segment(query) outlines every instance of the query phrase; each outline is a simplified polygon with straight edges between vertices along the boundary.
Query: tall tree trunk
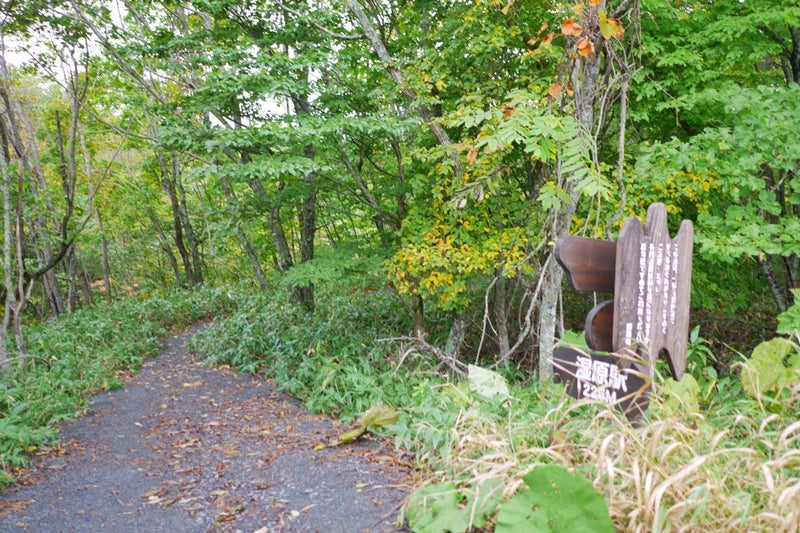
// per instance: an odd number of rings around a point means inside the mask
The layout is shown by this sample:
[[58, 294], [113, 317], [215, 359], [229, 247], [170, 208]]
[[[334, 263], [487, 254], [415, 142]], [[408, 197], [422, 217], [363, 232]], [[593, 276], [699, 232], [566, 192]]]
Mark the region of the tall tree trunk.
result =
[[[283, 226], [281, 211], [281, 206], [279, 201], [275, 201], [275, 204], [270, 207], [268, 215], [268, 224], [276, 251], [277, 257], [277, 267], [280, 272], [287, 272], [294, 264], [292, 254]], [[249, 180], [250, 187], [257, 199], [263, 200], [267, 198], [267, 193], [262, 183], [256, 179]], [[285, 187], [282, 181], [278, 186], [279, 191]]]
[[94, 301], [91, 289], [91, 280], [83, 260], [79, 261], [79, 266], [77, 276], [84, 300], [87, 306], [91, 307], [94, 305]]
[[[311, 171], [305, 178], [307, 193], [303, 199], [300, 214], [300, 249], [301, 263], [309, 262], [314, 259], [315, 250], [317, 195], [317, 171]], [[294, 287], [295, 296], [309, 312], [313, 311], [315, 304], [313, 283], [309, 282], [306, 286]], [[292, 94], [291, 99], [295, 111], [295, 115], [300, 122], [311, 114], [311, 107], [307, 96], [298, 94]], [[313, 161], [316, 156], [315, 146], [307, 143], [303, 151], [305, 157]], [[304, 69], [302, 73], [303, 81], [308, 85], [309, 75], [308, 69]]]
[[495, 289], [493, 303], [494, 313], [497, 333], [498, 351], [498, 355], [502, 358], [510, 357], [511, 347], [509, 340], [507, 295], [508, 281], [503, 274], [503, 269], [497, 269], [495, 281]]
[[77, 307], [78, 289], [77, 285], [79, 272], [78, 272], [77, 263], [74, 244], [67, 253], [66, 264], [66, 269], [68, 278], [67, 285], [67, 297], [66, 302], [67, 312], [71, 313], [75, 311]]
[[[28, 277], [35, 281], [41, 279], [45, 295], [50, 307], [51, 315], [56, 316], [62, 312], [63, 306], [60, 288], [54, 269], [63, 259], [71, 242], [66, 238], [65, 228], [71, 212], [60, 223], [54, 206], [49, 197], [47, 184], [44, 180], [38, 146], [34, 141], [36, 133], [20, 103], [11, 96], [10, 90], [11, 85], [3, 48], [0, 52], [0, 99], [3, 105], [4, 134], [7, 145], [12, 146], [21, 167], [21, 171], [32, 178], [32, 190], [41, 200], [52, 221], [52, 226], [48, 224], [45, 214], [36, 214], [31, 221], [31, 236], [36, 244], [36, 252], [41, 265], [33, 274], [28, 275], [24, 270], [24, 262], [20, 263], [23, 268], [23, 280]], [[53, 252], [48, 236], [47, 227], [55, 228], [61, 240], [60, 250]], [[17, 198], [18, 224], [22, 228], [22, 205], [21, 198]], [[18, 305], [24, 308], [24, 290], [18, 297]], [[19, 234], [16, 241], [22, 238]], [[20, 180], [23, 174], [18, 174]], [[19, 249], [18, 255], [22, 253]]]
[[[55, 114], [56, 129], [60, 162], [60, 173], [66, 208], [59, 231], [65, 241], [68, 233], [68, 224], [74, 211], [74, 205], [75, 187], [77, 174], [76, 169], [76, 152], [79, 104], [76, 96], [73, 90], [72, 111], [68, 140], [65, 147], [65, 141], [62, 131], [60, 114], [57, 110]], [[77, 301], [76, 283], [77, 279], [77, 267], [75, 257], [75, 248], [73, 243], [66, 254], [66, 260], [65, 271], [67, 275], [67, 297], [66, 312], [74, 312]]]
[[[236, 228], [238, 238], [247, 256], [262, 291], [268, 290], [269, 285], [262, 267], [256, 250], [249, 236], [246, 234], [237, 221]], [[227, 179], [220, 173], [219, 178], [221, 187], [226, 199], [226, 203], [229, 207], [233, 206], [236, 200], [235, 194]]]
[[9, 327], [11, 319], [11, 309], [15, 305], [14, 296], [15, 289], [13, 278], [13, 268], [12, 259], [13, 243], [11, 214], [12, 210], [11, 203], [11, 182], [10, 171], [8, 166], [9, 156], [4, 124], [0, 119], [0, 177], [2, 177], [2, 183], [0, 190], [2, 194], [3, 210], [3, 257], [2, 261], [3, 273], [4, 306], [2, 320], [0, 327], [0, 375], [10, 370], [11, 361], [7, 348], [7, 342]]
[[98, 226], [98, 230], [101, 236], [101, 259], [103, 274], [103, 279], [106, 289], [106, 298], [107, 302], [111, 303], [113, 299], [111, 280], [111, 272], [108, 249], [108, 240], [105, 234], [100, 208], [95, 207], [95, 214]]
[[183, 277], [176, 258], [173, 252], [170, 244], [170, 240], [166, 235], [160, 221], [155, 213], [151, 212], [150, 215], [150, 219], [157, 233], [161, 247], [164, 252], [171, 267], [177, 283], [179, 287], [186, 288], [186, 282]]
[[466, 334], [466, 322], [463, 313], [453, 313], [453, 317], [445, 348], [445, 354], [454, 362], [459, 360]]
[[[23, 252], [23, 204], [22, 197], [23, 185], [21, 168], [18, 172], [15, 217], [15, 232], [16, 268], [17, 277], [15, 290], [18, 294], [12, 307], [12, 320], [16, 344], [19, 370], [24, 370], [27, 366], [23, 333], [22, 328], [22, 314], [27, 304], [29, 292], [25, 282], [25, 268]], [[28, 286], [33, 287], [33, 279]]]
[[779, 312], [785, 312], [789, 306], [789, 301], [785, 287], [779, 280], [773, 265], [773, 256], [767, 255], [766, 257], [758, 260], [774, 298]]
[[181, 177], [181, 171], [176, 157], [172, 156], [172, 174], [175, 178], [175, 184], [178, 195], [178, 212], [184, 230], [192, 261], [192, 266], [190, 282], [194, 286], [198, 286], [203, 283], [202, 264], [201, 255], [199, 251], [200, 245], [195, 233], [188, 214], [188, 210], [186, 200], [186, 196]]
[[172, 169], [168, 165], [165, 157], [163, 153], [159, 153], [158, 156], [161, 172], [161, 178], [160, 180], [162, 189], [167, 195], [170, 204], [172, 221], [173, 241], [178, 251], [183, 267], [183, 274], [182, 279], [185, 281], [180, 286], [192, 285], [194, 277], [191, 257], [186, 247], [184, 236], [184, 228], [180, 208], [179, 200], [175, 180], [177, 179], [172, 173]]
[[[19, 129], [15, 116], [19, 118], [26, 131], [25, 137], [29, 139], [35, 139], [35, 132], [20, 106], [7, 100], [4, 92], [10, 139], [17, 153], [23, 168], [33, 179], [33, 188], [34, 194], [42, 198], [46, 212], [50, 214], [54, 225], [50, 226], [45, 215], [40, 213], [33, 216], [30, 222], [31, 230], [31, 237], [36, 245], [36, 253], [41, 266], [31, 277], [41, 279], [45, 295], [49, 305], [52, 317], [58, 316], [63, 310], [63, 300], [55, 269], [66, 253], [66, 242], [62, 240], [62, 248], [58, 253], [54, 252], [48, 237], [47, 227], [61, 228], [55, 213], [55, 209], [49, 197], [48, 188], [43, 176], [38, 147], [35, 142], [25, 143], [22, 134]], [[22, 209], [21, 202], [18, 208]], [[58, 233], [62, 233], [59, 228]]]
[[[587, 152], [592, 153], [596, 152], [591, 133], [596, 130], [595, 117], [595, 106], [601, 95], [600, 79], [601, 51], [603, 47], [599, 26], [597, 24], [587, 37], [595, 43], [597, 52], [586, 57], [576, 54], [572, 64], [571, 85], [574, 92], [576, 108], [576, 117], [583, 129], [584, 143]], [[558, 320], [558, 305], [561, 295], [563, 272], [558, 263], [550, 258], [545, 265], [538, 325], [538, 343], [539, 353], [538, 366], [540, 379], [549, 379], [553, 374], [552, 357], [556, 336], [556, 327]], [[547, 242], [555, 242], [568, 235], [581, 192], [575, 189], [574, 183], [565, 176], [559, 176], [561, 186], [569, 197], [569, 201], [562, 208], [551, 213], [552, 222], [547, 235]], [[594, 14], [606, 9], [606, 2], [602, 1], [597, 5], [590, 8]], [[630, 3], [626, 1], [620, 9], [628, 9]], [[624, 13], [617, 12], [614, 17], [622, 17]]]
[[[90, 215], [93, 214], [97, 224], [97, 229], [100, 236], [102, 277], [106, 289], [105, 294], [106, 301], [110, 304], [113, 300], [113, 296], [111, 282], [111, 274], [108, 239], [105, 233], [103, 219], [100, 210], [93, 201], [97, 193], [100, 182], [96, 183], [91, 183], [91, 178], [94, 174], [92, 160], [85, 139], [85, 135], [79, 136], [84, 165], [84, 173], [90, 180], [90, 197], [92, 201], [90, 204]], [[84, 285], [85, 297], [89, 306], [93, 305], [93, 298], [91, 290], [91, 279], [89, 279], [84, 266]], [[111, 164], [109, 163], [104, 172], [101, 181], [108, 174]], [[117, 149], [113, 159], [115, 160], [122, 146], [121, 144]]]

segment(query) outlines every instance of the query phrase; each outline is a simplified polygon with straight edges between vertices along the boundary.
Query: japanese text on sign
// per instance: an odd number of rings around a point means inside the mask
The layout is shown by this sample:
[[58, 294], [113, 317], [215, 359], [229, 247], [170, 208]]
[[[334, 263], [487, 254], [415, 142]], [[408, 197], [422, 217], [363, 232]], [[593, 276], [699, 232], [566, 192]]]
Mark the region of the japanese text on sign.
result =
[[599, 400], [611, 405], [617, 403], [619, 392], [628, 393], [627, 380], [628, 376], [621, 373], [615, 364], [578, 355], [576, 359], [576, 377], [580, 384], [582, 397]]

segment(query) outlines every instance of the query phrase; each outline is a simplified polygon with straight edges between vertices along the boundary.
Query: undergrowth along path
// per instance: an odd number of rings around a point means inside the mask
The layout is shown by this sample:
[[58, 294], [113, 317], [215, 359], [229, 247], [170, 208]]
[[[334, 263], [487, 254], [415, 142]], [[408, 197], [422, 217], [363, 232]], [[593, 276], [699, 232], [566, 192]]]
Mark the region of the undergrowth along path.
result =
[[0, 492], [0, 531], [95, 531], [138, 532], [256, 531], [263, 532], [381, 532], [398, 531], [397, 512], [414, 483], [414, 470], [408, 456], [380, 442], [366, 438], [347, 446], [321, 447], [347, 429], [335, 421], [306, 411], [299, 402], [279, 392], [273, 384], [259, 377], [240, 374], [228, 368], [206, 368], [183, 349], [186, 341], [198, 331], [199, 326], [169, 339], [157, 358], [149, 359], [123, 389], [97, 394], [91, 400], [90, 412], [82, 418], [61, 425], [58, 446], [37, 453], [30, 468], [18, 474], [16, 484]]

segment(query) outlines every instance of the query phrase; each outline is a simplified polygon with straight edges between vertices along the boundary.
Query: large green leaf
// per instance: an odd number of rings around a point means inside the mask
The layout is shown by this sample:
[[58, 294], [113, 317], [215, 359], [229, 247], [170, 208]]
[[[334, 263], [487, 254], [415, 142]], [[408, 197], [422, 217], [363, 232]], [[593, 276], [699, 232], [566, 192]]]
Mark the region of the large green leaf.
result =
[[800, 354], [796, 345], [786, 338], [778, 337], [760, 344], [755, 348], [751, 357], [743, 367], [741, 375], [742, 384], [746, 392], [751, 396], [756, 397], [766, 392], [777, 391], [784, 387], [800, 381]]
[[416, 533], [455, 532], [465, 531], [468, 525], [460, 509], [461, 497], [454, 483], [445, 482], [430, 485], [417, 490], [409, 497], [408, 510], [408, 520], [412, 530]]
[[559, 465], [547, 465], [536, 468], [523, 478], [527, 486], [516, 493], [514, 497], [501, 508], [497, 518], [496, 533], [547, 533], [551, 532], [590, 533], [614, 532], [614, 528], [603, 496], [596, 492], [591, 484], [582, 477]]
[[471, 389], [482, 397], [493, 401], [498, 399], [503, 401], [511, 398], [508, 386], [506, 381], [501, 375], [496, 372], [473, 365], [469, 365], [468, 370], [468, 378]]
[[503, 486], [501, 479], [491, 478], [481, 482], [475, 483], [469, 487], [460, 489], [452, 482], [437, 483], [415, 491], [409, 498], [408, 515], [409, 524], [415, 533], [442, 533], [446, 532], [457, 533], [480, 527], [484, 524], [485, 517], [493, 513], [501, 499]]

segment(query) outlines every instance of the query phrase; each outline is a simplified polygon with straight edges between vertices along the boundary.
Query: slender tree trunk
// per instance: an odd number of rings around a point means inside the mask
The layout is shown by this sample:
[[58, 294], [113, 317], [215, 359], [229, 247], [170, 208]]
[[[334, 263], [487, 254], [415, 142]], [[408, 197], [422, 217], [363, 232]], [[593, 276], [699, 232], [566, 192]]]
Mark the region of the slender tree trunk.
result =
[[[62, 236], [62, 240], [66, 240], [68, 232], [67, 225], [74, 211], [74, 203], [76, 176], [76, 147], [79, 106], [77, 98], [73, 92], [72, 105], [72, 112], [69, 130], [68, 142], [65, 146], [65, 141], [62, 131], [60, 113], [56, 110], [55, 117], [60, 163], [60, 173], [65, 201], [66, 211], [60, 225], [59, 231]], [[74, 243], [66, 253], [66, 260], [65, 271], [67, 275], [67, 297], [66, 312], [74, 312], [77, 301], [76, 283], [77, 279], [77, 268]]]
[[[558, 305], [561, 295], [563, 271], [556, 261], [551, 260], [546, 262], [542, 287], [541, 303], [539, 312], [538, 335], [539, 357], [538, 364], [540, 379], [548, 379], [553, 376], [552, 356], [556, 338], [556, 330], [558, 311]], [[591, 133], [595, 128], [595, 115], [594, 108], [599, 96], [601, 58], [600, 54], [601, 46], [596, 46], [597, 51], [584, 58], [577, 54], [573, 61], [571, 74], [576, 106], [576, 116], [583, 129], [586, 150], [592, 153], [595, 149]], [[547, 238], [548, 242], [555, 242], [568, 235], [581, 191], [576, 191], [573, 182], [560, 175], [560, 184], [571, 200], [556, 212], [551, 213], [552, 221]], [[602, 38], [599, 32], [599, 28], [595, 28], [594, 34], [589, 37], [599, 45]], [[605, 10], [605, 0], [591, 10]]]
[[[283, 227], [280, 204], [277, 200], [274, 205], [270, 208], [268, 215], [268, 223], [277, 255], [277, 267], [280, 272], [287, 272], [294, 264], [290, 247]], [[267, 194], [262, 183], [256, 179], [249, 180], [250, 187], [257, 199], [267, 199]], [[279, 191], [284, 188], [284, 184], [281, 182], [278, 187]]]
[[[45, 208], [51, 219], [52, 225], [48, 224], [47, 219], [43, 214], [38, 214], [32, 219], [31, 224], [32, 229], [31, 236], [37, 244], [37, 255], [42, 266], [38, 271], [50, 308], [51, 316], [56, 317], [64, 311], [63, 297], [57, 277], [55, 268], [66, 255], [66, 224], [71, 214], [71, 210], [66, 213], [63, 222], [59, 221], [55, 208], [49, 196], [47, 183], [44, 178], [38, 146], [35, 142], [29, 142], [25, 149], [31, 155], [22, 157], [23, 161], [30, 158], [28, 169], [36, 184], [35, 193], [42, 198]], [[50, 244], [47, 227], [54, 228], [61, 238], [61, 248], [56, 254]], [[33, 126], [20, 108], [20, 120], [26, 129], [28, 139], [35, 139], [36, 135]]]
[[191, 285], [193, 280], [193, 270], [191, 258], [186, 246], [184, 238], [184, 229], [180, 212], [180, 206], [175, 181], [176, 177], [172, 175], [171, 169], [168, 165], [164, 154], [159, 153], [158, 156], [161, 172], [161, 185], [162, 189], [167, 195], [171, 208], [173, 241], [178, 251], [182, 263], [184, 274], [182, 278], [184, 281], [181, 286]]
[[[53, 316], [57, 316], [63, 308], [61, 293], [54, 268], [64, 257], [68, 244], [61, 228], [65, 226], [59, 223], [54, 207], [49, 198], [47, 185], [43, 177], [40, 155], [36, 142], [27, 142], [26, 139], [36, 139], [36, 132], [26, 116], [24, 110], [18, 101], [14, 100], [9, 92], [10, 82], [3, 48], [0, 58], [0, 98], [3, 102], [4, 133], [7, 144], [13, 146], [22, 171], [33, 179], [33, 192], [41, 197], [46, 211], [52, 218], [62, 240], [62, 246], [58, 253], [54, 253], [49, 241], [46, 229], [48, 225], [44, 214], [37, 214], [31, 222], [31, 236], [37, 244], [37, 254], [42, 266], [30, 277], [35, 280], [41, 278], [46, 298]], [[18, 197], [17, 207], [20, 229], [22, 226], [22, 202]], [[18, 304], [24, 308], [24, 292], [18, 295]], [[22, 261], [22, 275], [25, 279], [24, 263]], [[23, 175], [18, 173], [19, 181]], [[19, 234], [16, 241], [22, 238]]]
[[505, 358], [510, 355], [511, 347], [509, 339], [507, 303], [507, 290], [508, 280], [504, 277], [502, 268], [496, 272], [495, 290], [493, 302], [495, 320], [497, 332], [498, 349], [498, 353], [501, 358]]
[[454, 313], [452, 322], [445, 348], [446, 355], [454, 361], [460, 360], [459, 359], [465, 339], [466, 333], [466, 322], [463, 313]]
[[779, 312], [785, 312], [789, 307], [787, 295], [783, 284], [779, 281], [772, 262], [772, 256], [769, 255], [764, 258], [758, 260], [773, 295], [777, 307]]
[[386, 238], [384, 229], [386, 222], [393, 231], [399, 230], [400, 223], [391, 213], [387, 213], [381, 206], [377, 199], [369, 189], [368, 185], [362, 180], [359, 170], [353, 164], [348, 155], [342, 146], [337, 144], [336, 148], [344, 165], [357, 187], [363, 199], [362, 201], [374, 211], [373, 220], [382, 239]]
[[[301, 212], [301, 237], [300, 242], [301, 262], [306, 262], [311, 261], [314, 257], [314, 243], [316, 232], [316, 205], [317, 197], [315, 180], [313, 173], [308, 179], [310, 190], [303, 200]], [[300, 302], [309, 311], [313, 311], [315, 305], [314, 292], [314, 284], [310, 282], [307, 285], [295, 288], [295, 290]]]
[[77, 306], [77, 289], [78, 291], [77, 282], [78, 274], [77, 267], [77, 263], [75, 255], [75, 249], [73, 245], [67, 253], [66, 262], [66, 269], [68, 278], [67, 285], [67, 297], [66, 302], [67, 312], [70, 313], [74, 312]]
[[103, 219], [101, 215], [101, 211], [95, 207], [95, 214], [98, 226], [98, 230], [101, 236], [101, 260], [103, 272], [103, 278], [106, 289], [106, 298], [107, 302], [111, 303], [113, 299], [111, 280], [111, 272], [108, 249], [108, 240], [105, 234], [103, 223]]
[[[46, 218], [43, 214], [36, 214], [30, 221], [30, 237], [36, 245], [36, 252], [39, 262], [42, 266], [35, 275], [42, 282], [43, 290], [50, 309], [51, 316], [55, 317], [61, 314], [64, 308], [62, 295], [55, 268], [62, 259], [66, 250], [62, 249], [57, 255], [53, 250], [50, 244], [47, 229], [49, 225]], [[31, 143], [23, 148], [23, 153], [31, 153], [22, 157], [23, 167], [27, 167], [29, 174], [33, 177], [34, 193], [43, 199], [46, 211], [52, 216], [53, 226], [61, 234], [60, 225], [55, 214], [55, 209], [48, 196], [47, 185], [43, 177], [37, 144]], [[26, 127], [29, 138], [34, 138], [35, 133], [25, 117], [21, 118]], [[18, 131], [15, 135], [19, 135]]]
[[[23, 209], [22, 193], [23, 187], [22, 172], [19, 170], [17, 181], [16, 210], [15, 208], [15, 232], [16, 268], [17, 274], [16, 285], [17, 297], [15, 303], [11, 306], [12, 312], [12, 321], [14, 330], [18, 361], [18, 366], [20, 370], [25, 370], [27, 365], [22, 327], [22, 314], [27, 304], [28, 296], [28, 292], [25, 285], [25, 269], [23, 251], [23, 219], [22, 215]], [[32, 288], [33, 280], [30, 282]]]
[[94, 305], [94, 301], [91, 289], [91, 280], [85, 265], [84, 261], [80, 260], [79, 263], [79, 267], [77, 276], [84, 300], [87, 306], [91, 307]]
[[177, 160], [173, 155], [172, 160], [172, 174], [175, 178], [175, 184], [178, 195], [178, 213], [185, 232], [186, 239], [189, 246], [189, 251], [192, 260], [191, 283], [194, 287], [203, 284], [202, 262], [201, 255], [199, 250], [200, 246], [189, 217], [186, 201], [186, 196], [181, 177], [181, 172]]
[[424, 339], [426, 335], [425, 321], [424, 316], [424, 301], [422, 297], [418, 295], [413, 295], [411, 302], [411, 309], [413, 320], [415, 336], [420, 339]]
[[[93, 213], [97, 224], [97, 228], [101, 239], [100, 243], [101, 247], [101, 263], [103, 280], [106, 288], [105, 295], [106, 301], [110, 304], [113, 300], [113, 295], [111, 281], [111, 274], [108, 239], [105, 233], [103, 219], [101, 212], [93, 200], [90, 204], [90, 209]], [[83, 158], [85, 174], [91, 183], [91, 179], [94, 174], [92, 162], [88, 148], [86, 144], [84, 135], [80, 135], [79, 137]], [[93, 306], [93, 297], [91, 289], [91, 282], [84, 266], [83, 271], [85, 297], [88, 304]], [[91, 184], [90, 197], [94, 199], [97, 193], [99, 186], [99, 182], [96, 184]], [[110, 167], [107, 167], [103, 175], [105, 177]], [[118, 154], [121, 147], [116, 150]]]
[[[316, 189], [316, 173], [312, 171], [306, 179], [308, 187], [308, 192], [302, 202], [301, 215], [301, 233], [300, 244], [301, 262], [307, 262], [313, 260], [315, 252], [316, 220], [317, 192]], [[309, 311], [313, 311], [315, 303], [314, 296], [314, 287], [313, 283], [308, 283], [307, 285], [296, 288], [296, 292], [303, 306]], [[307, 146], [305, 150], [305, 156], [313, 160], [315, 151], [313, 146]]]
[[[237, 221], [236, 228], [238, 238], [243, 248], [254, 271], [257, 280], [262, 291], [268, 290], [269, 285], [252, 241]], [[231, 208], [236, 200], [235, 194], [227, 179], [221, 173], [219, 177], [221, 187], [225, 196], [227, 205]]]
[[[398, 178], [401, 183], [405, 183], [405, 169], [402, 152], [400, 144], [396, 139], [392, 139], [390, 143], [396, 159], [398, 171]], [[399, 191], [396, 197], [397, 205], [396, 217], [397, 223], [397, 227], [400, 228], [405, 217], [406, 213], [406, 204], [407, 194], [403, 192], [403, 187], [399, 187], [400, 193]]]
[[426, 105], [417, 103], [417, 94], [406, 83], [402, 71], [398, 68], [396, 63], [389, 53], [385, 44], [380, 37], [371, 22], [362, 9], [357, 0], [346, 0], [347, 9], [355, 16], [376, 53], [383, 63], [385, 68], [395, 80], [400, 88], [400, 92], [407, 98], [409, 102], [415, 105], [418, 113], [439, 144], [445, 148], [450, 158], [454, 173], [457, 178], [463, 176], [463, 169], [458, 152], [452, 148], [452, 143], [446, 131], [434, 119], [434, 115]]
[[[301, 263], [309, 262], [314, 259], [315, 249], [317, 197], [317, 173], [313, 171], [306, 176], [305, 181], [308, 191], [302, 202], [300, 214], [300, 249]], [[310, 312], [314, 310], [315, 303], [313, 282], [306, 285], [294, 288], [295, 295], [306, 309]], [[306, 95], [293, 94], [291, 98], [296, 117], [301, 121], [311, 114], [311, 105]], [[304, 156], [313, 161], [316, 156], [315, 145], [307, 144], [304, 148]], [[304, 82], [308, 83], [309, 75], [308, 69], [305, 69], [302, 74]]]
[[12, 211], [11, 202], [11, 179], [8, 164], [9, 157], [5, 129], [2, 120], [0, 120], [0, 156], [0, 175], [3, 179], [1, 188], [3, 205], [3, 273], [4, 305], [2, 321], [0, 328], [0, 375], [10, 370], [11, 361], [7, 347], [7, 341], [12, 309], [15, 304], [12, 257], [13, 243], [11, 215]]
[[157, 233], [162, 248], [173, 271], [176, 281], [180, 287], [186, 288], [186, 283], [182, 275], [176, 258], [170, 246], [170, 240], [166, 235], [157, 216], [151, 212], [150, 215], [150, 219]]

